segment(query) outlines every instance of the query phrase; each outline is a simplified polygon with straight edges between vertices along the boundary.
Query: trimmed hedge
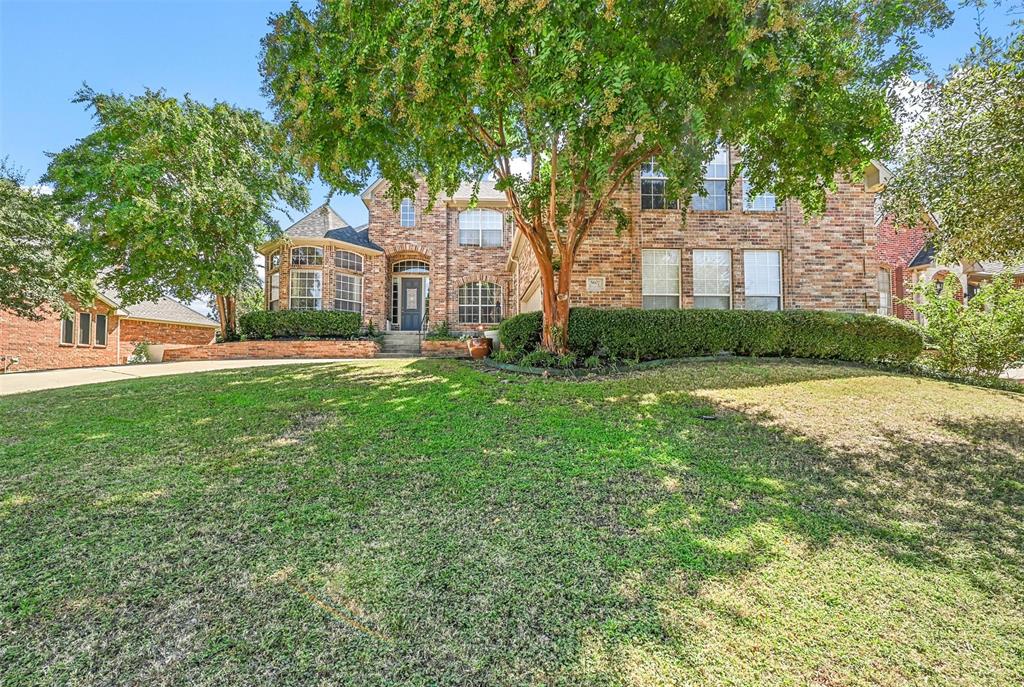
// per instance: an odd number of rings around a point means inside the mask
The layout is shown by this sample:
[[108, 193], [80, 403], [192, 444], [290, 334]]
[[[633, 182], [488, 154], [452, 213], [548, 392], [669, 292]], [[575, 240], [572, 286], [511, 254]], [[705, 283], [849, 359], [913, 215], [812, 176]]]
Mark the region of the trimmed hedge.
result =
[[240, 316], [238, 333], [250, 339], [285, 338], [307, 336], [312, 336], [351, 339], [359, 335], [361, 327], [361, 317], [359, 313], [336, 311], [314, 311], [280, 310], [278, 311], [257, 311]]
[[[775, 356], [832, 359], [860, 362], [910, 362], [920, 354], [923, 344], [920, 333], [909, 323], [881, 316], [821, 311], [797, 310], [774, 312], [731, 310], [604, 310], [574, 307], [570, 312], [568, 349], [580, 359], [595, 355], [612, 359], [651, 360], [712, 355], [723, 351], [746, 356]], [[506, 319], [501, 326], [501, 341], [509, 350], [522, 354], [535, 349], [540, 339], [541, 313], [529, 313]]]

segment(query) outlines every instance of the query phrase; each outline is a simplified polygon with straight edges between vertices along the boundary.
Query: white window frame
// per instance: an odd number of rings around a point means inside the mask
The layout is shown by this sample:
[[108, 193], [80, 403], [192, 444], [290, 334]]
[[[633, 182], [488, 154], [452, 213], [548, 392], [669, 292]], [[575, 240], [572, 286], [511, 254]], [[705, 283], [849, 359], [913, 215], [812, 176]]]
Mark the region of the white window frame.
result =
[[[294, 310], [321, 310], [323, 299], [323, 273], [318, 270], [292, 270], [289, 275], [289, 309]], [[313, 275], [314, 289], [317, 293], [311, 296], [295, 296], [301, 286], [296, 282], [308, 275]], [[313, 307], [296, 306], [296, 301], [313, 301]]]
[[270, 275], [270, 289], [269, 310], [275, 310], [280, 308], [280, 272], [276, 272]]
[[[291, 265], [302, 266], [323, 266], [323, 248], [316, 246], [296, 246], [291, 248], [290, 256], [291, 260]], [[296, 255], [297, 251], [312, 251], [312, 254], [304, 254]]]
[[364, 261], [363, 256], [355, 252], [344, 250], [337, 250], [334, 255], [334, 262], [336, 268], [344, 269], [356, 273], [362, 273]]
[[[720, 144], [717, 149], [714, 157], [706, 163], [703, 175], [705, 190], [709, 191], [708, 196], [703, 196], [698, 193], [693, 193], [691, 201], [691, 209], [698, 211], [728, 211], [730, 207], [730, 190], [729, 186], [730, 160], [730, 152], [728, 146]], [[722, 184], [723, 194], [712, 193], [712, 185]], [[724, 207], [719, 207], [718, 198], [723, 199]]]
[[[675, 305], [667, 309], [679, 309], [681, 302], [681, 272], [680, 249], [657, 249], [643, 249], [642, 254], [641, 268], [642, 286], [642, 304], [644, 309], [666, 309], [654, 305], [648, 305], [647, 298], [653, 298], [664, 299], [675, 298]], [[659, 260], [670, 255], [674, 255], [674, 263]]]
[[665, 195], [665, 187], [667, 183], [667, 178], [657, 165], [656, 158], [652, 156], [649, 160], [641, 164], [640, 171], [641, 184], [640, 189], [641, 210], [656, 210], [667, 209], [674, 210], [678, 209], [678, 200], [668, 200]]
[[[744, 250], [744, 278], [745, 308], [756, 310], [783, 310], [782, 270], [782, 252], [778, 250]], [[751, 299], [775, 298], [777, 304], [777, 308], [751, 308]], [[766, 271], [774, 269], [775, 273], [773, 277]], [[770, 278], [761, 279], [766, 276]]]
[[[502, 285], [492, 282], [480, 281], [466, 283], [459, 286], [458, 295], [458, 319], [460, 324], [498, 324], [502, 318]], [[489, 289], [489, 296], [493, 296], [493, 301], [489, 303], [484, 303], [484, 286], [493, 287], [493, 290]]]
[[[94, 341], [94, 345], [98, 347], [106, 347], [107, 343], [107, 325], [108, 319], [106, 314], [96, 314], [93, 318], [94, 322], [93, 333]], [[101, 324], [101, 318], [102, 320], [102, 327]], [[100, 340], [102, 337], [102, 343]]]
[[[732, 309], [733, 305], [732, 290], [732, 252], [728, 249], [693, 249], [692, 254], [694, 308]], [[724, 308], [715, 306], [697, 305], [700, 298], [726, 299], [726, 304]], [[715, 270], [714, 276], [707, 273]]]
[[412, 227], [416, 226], [416, 214], [414, 202], [411, 198], [405, 198], [401, 200], [399, 216], [400, 222], [400, 226], [405, 227]]
[[[363, 303], [363, 280], [362, 276], [344, 273], [335, 274], [334, 309], [349, 312], [362, 313]], [[351, 286], [346, 286], [346, 282], [350, 282]]]
[[777, 202], [775, 194], [767, 191], [755, 196], [750, 196], [750, 185], [748, 180], [745, 176], [743, 179], [743, 205], [744, 211], [751, 212], [773, 212], [777, 211]]
[[[487, 248], [501, 248], [504, 243], [504, 215], [499, 211], [486, 208], [473, 208], [459, 212], [459, 246], [475, 246]], [[489, 225], [484, 219], [497, 219], [497, 226]], [[498, 241], [494, 243], [494, 235], [496, 231]]]
[[[892, 271], [886, 267], [880, 267], [877, 274], [876, 283], [879, 293], [879, 305], [877, 311], [878, 314], [886, 316], [892, 315]], [[883, 289], [883, 273], [885, 276], [885, 286]]]
[[[76, 339], [76, 327], [77, 313], [75, 313], [69, 317], [62, 317], [61, 321], [60, 340], [60, 344], [71, 346], [75, 345]], [[70, 324], [70, 329], [65, 328], [67, 324]], [[64, 337], [67, 333], [67, 338]]]
[[268, 269], [272, 271], [274, 270], [278, 270], [280, 266], [281, 256], [281, 251], [275, 251], [269, 255], [269, 262]]
[[[90, 313], [84, 312], [77, 313], [78, 329], [77, 345], [82, 346], [92, 346], [92, 317]], [[85, 325], [83, 329], [83, 320]]]

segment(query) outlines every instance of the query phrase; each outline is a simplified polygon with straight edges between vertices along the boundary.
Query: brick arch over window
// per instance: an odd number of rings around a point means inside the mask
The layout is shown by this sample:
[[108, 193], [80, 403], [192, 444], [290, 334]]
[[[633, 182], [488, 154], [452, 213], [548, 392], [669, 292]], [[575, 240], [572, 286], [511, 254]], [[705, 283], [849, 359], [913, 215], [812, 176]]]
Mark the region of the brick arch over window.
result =
[[389, 263], [397, 260], [406, 259], [419, 259], [424, 260], [430, 264], [433, 260], [433, 256], [430, 250], [419, 244], [406, 242], [397, 244], [385, 250]]
[[472, 273], [468, 275], [464, 275], [453, 281], [453, 287], [456, 288], [468, 283], [479, 282], [487, 282], [494, 283], [500, 286], [504, 289], [507, 281], [507, 277], [500, 277], [496, 275], [488, 273]]

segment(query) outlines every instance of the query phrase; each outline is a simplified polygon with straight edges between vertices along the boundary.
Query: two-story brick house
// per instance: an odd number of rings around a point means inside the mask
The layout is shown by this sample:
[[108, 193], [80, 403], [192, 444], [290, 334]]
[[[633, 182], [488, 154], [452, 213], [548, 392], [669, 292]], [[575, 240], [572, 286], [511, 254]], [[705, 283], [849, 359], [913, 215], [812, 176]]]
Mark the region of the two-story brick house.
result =
[[[797, 202], [779, 203], [769, 194], [749, 198], [742, 179], [727, 183], [738, 154], [723, 148], [706, 169], [707, 196], [695, 196], [684, 210], [664, 197], [664, 181], [653, 162], [642, 167], [616, 200], [631, 218], [631, 230], [619, 236], [610, 221], [595, 227], [581, 251], [573, 276], [573, 304], [603, 307], [691, 307], [837, 310], [874, 313], [879, 305], [874, 196], [880, 172], [873, 166], [859, 183], [840, 182], [823, 216], [805, 218]], [[369, 224], [352, 228], [325, 204], [289, 228], [282, 238], [260, 248], [267, 265], [266, 297], [269, 308], [333, 308], [361, 312], [365, 321], [387, 330], [421, 330], [445, 321], [457, 332], [492, 326], [507, 315], [541, 309], [540, 287], [535, 260], [526, 241], [514, 231], [504, 194], [494, 190], [494, 183], [482, 182], [474, 205], [471, 185], [466, 184], [449, 198], [439, 199], [429, 211], [425, 188], [396, 209], [384, 194], [386, 182], [378, 181], [361, 195], [369, 211]]]

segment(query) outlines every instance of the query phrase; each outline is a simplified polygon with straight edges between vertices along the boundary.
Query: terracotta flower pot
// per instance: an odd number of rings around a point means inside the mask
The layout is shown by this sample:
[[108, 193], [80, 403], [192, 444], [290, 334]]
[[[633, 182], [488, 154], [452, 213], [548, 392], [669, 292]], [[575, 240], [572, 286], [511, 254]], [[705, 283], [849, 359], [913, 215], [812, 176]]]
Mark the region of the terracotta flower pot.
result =
[[491, 339], [484, 337], [474, 337], [468, 340], [468, 347], [471, 355], [474, 360], [480, 360], [488, 356], [491, 350]]

